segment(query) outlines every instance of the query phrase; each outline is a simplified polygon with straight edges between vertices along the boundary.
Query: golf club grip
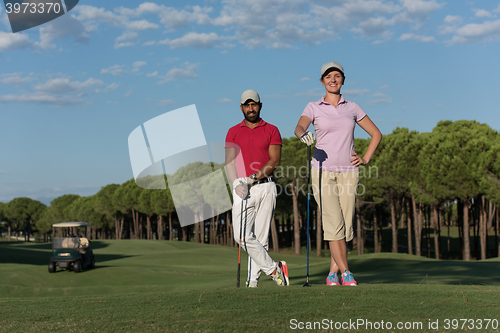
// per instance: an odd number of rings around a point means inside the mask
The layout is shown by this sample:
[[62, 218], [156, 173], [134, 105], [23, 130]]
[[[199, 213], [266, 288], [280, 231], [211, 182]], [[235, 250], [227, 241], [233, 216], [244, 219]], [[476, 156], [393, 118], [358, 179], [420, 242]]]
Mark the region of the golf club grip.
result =
[[311, 158], [311, 146], [307, 146], [307, 180], [309, 183], [310, 174]]
[[242, 231], [243, 227], [242, 223], [243, 217], [243, 202], [241, 203], [240, 222], [240, 234], [238, 248], [239, 246], [238, 257], [238, 262], [237, 281], [237, 288], [241, 287], [240, 286], [240, 271], [241, 253], [241, 249]]
[[237, 288], [241, 287], [240, 286], [240, 263], [238, 263], [237, 279]]

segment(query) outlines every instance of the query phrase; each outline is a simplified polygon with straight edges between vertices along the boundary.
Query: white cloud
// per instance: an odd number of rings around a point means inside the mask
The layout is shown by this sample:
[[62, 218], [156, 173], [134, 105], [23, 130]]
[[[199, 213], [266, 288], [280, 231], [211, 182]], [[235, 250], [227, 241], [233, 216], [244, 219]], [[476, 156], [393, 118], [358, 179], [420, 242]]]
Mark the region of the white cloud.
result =
[[92, 86], [99, 86], [103, 85], [103, 82], [99, 80], [91, 78], [83, 82], [75, 81], [71, 81], [67, 78], [58, 78], [56, 79], [52, 79], [42, 84], [39, 84], [34, 87], [36, 91], [47, 94], [55, 94], [53, 95], [64, 94], [79, 93]]
[[422, 15], [427, 15], [436, 10], [441, 8], [445, 3], [439, 3], [434, 0], [429, 1], [419, 0], [400, 0], [403, 6], [409, 14]]
[[[217, 47], [227, 49], [240, 43], [249, 49], [263, 47], [275, 49], [296, 48], [298, 43], [303, 43], [311, 46], [340, 39], [345, 34], [359, 34], [377, 44], [394, 39], [416, 42], [432, 42], [436, 39], [428, 32], [422, 33], [425, 22], [429, 21], [432, 13], [443, 8], [445, 3], [439, 0], [364, 0], [336, 1], [318, 0], [311, 1], [301, 0], [223, 0], [220, 6], [185, 6], [181, 9], [145, 1], [134, 8], [121, 7], [111, 10], [85, 5], [75, 7], [74, 15], [66, 15], [74, 24], [70, 32], [61, 29], [59, 36], [51, 37], [40, 28], [41, 34], [39, 47], [53, 47], [53, 40], [60, 39], [73, 35], [79, 43], [88, 40], [88, 33], [98, 31], [99, 24], [106, 24], [111, 27], [122, 29], [115, 41], [114, 49], [137, 46], [142, 31], [158, 28], [162, 25], [168, 29], [164, 33], [170, 34], [182, 27], [190, 30], [180, 37], [169, 35], [163, 41], [151, 40], [141, 41], [142, 46], [167, 45], [171, 48], [198, 48], [203, 49]], [[438, 33], [455, 33], [451, 43], [472, 42], [465, 31], [472, 26], [458, 27], [462, 19], [460, 16], [444, 15], [444, 26], [436, 28]], [[485, 32], [482, 41], [497, 39], [495, 32], [486, 32], [496, 24], [484, 22], [482, 28]], [[477, 18], [492, 18], [494, 13], [500, 13], [500, 6], [492, 11], [474, 9]], [[26, 36], [23, 47], [28, 47], [32, 44]], [[413, 29], [409, 34], [399, 29], [403, 27]], [[193, 32], [203, 24], [203, 32]], [[211, 5], [211, 1], [203, 3]], [[210, 30], [217, 27], [217, 31]], [[2, 48], [0, 41], [0, 53]]]
[[[139, 39], [138, 33], [145, 30], [158, 29], [161, 24], [167, 28], [165, 32], [169, 34], [183, 28], [190, 30], [181, 37], [168, 35], [166, 39], [160, 41], [149, 38], [141, 46], [167, 45], [171, 48], [211, 48], [218, 46], [225, 49], [236, 46], [235, 41], [250, 49], [262, 47], [276, 49], [295, 48], [299, 42], [312, 46], [339, 39], [346, 33], [357, 33], [367, 38], [374, 39], [373, 43], [381, 43], [391, 40], [399, 27], [411, 25], [414, 30], [420, 29], [434, 11], [442, 8], [444, 4], [435, 0], [364, 0], [336, 1], [318, 0], [311, 1], [301, 0], [222, 0], [220, 6], [185, 6], [181, 9], [145, 1], [134, 8], [119, 7], [111, 11], [101, 8], [83, 5], [79, 5], [76, 18], [85, 25], [87, 31], [97, 31], [97, 25], [104, 23], [111, 27], [123, 29], [122, 35], [116, 39], [114, 49], [136, 46]], [[198, 27], [203, 25], [203, 32], [194, 32]], [[225, 29], [214, 31], [210, 30], [221, 26]], [[415, 32], [415, 36], [422, 35]]]
[[345, 2], [338, 6], [332, 6], [328, 7], [316, 5], [311, 5], [311, 13], [321, 19], [320, 24], [324, 24], [330, 27], [343, 30], [347, 28], [356, 27], [365, 22], [372, 21], [365, 24], [367, 26], [378, 26], [391, 24], [389, 19], [384, 15], [391, 15], [396, 13], [401, 10], [401, 7], [391, 2], [385, 3], [382, 1], [375, 0], [371, 1], [361, 0], [355, 0], [353, 1]]
[[376, 99], [369, 102], [365, 105], [369, 106], [377, 104], [388, 104], [392, 103], [392, 99], [390, 98], [379, 98], [381, 99]]
[[432, 36], [428, 36], [416, 35], [412, 33], [404, 33], [406, 34], [402, 34], [398, 40], [401, 41], [410, 40], [422, 42], [434, 42], [435, 40], [436, 39]]
[[150, 14], [157, 13], [161, 10], [161, 6], [154, 3], [149, 2], [145, 2], [145, 3], [140, 4], [138, 8], [134, 10], [135, 9], [123, 8], [125, 7], [116, 8], [115, 11], [119, 13], [121, 15], [128, 17], [138, 17], [144, 14]]
[[444, 5], [433, 0], [429, 1], [417, 0], [401, 0], [397, 3], [379, 0], [354, 0], [345, 2], [335, 1], [333, 5], [327, 6], [310, 4], [310, 13], [312, 17], [309, 21], [328, 28], [333, 31], [335, 31], [337, 36], [349, 31], [356, 33], [368, 38], [377, 38], [373, 44], [378, 44], [391, 39], [395, 33], [389, 29], [394, 29], [398, 27], [412, 25], [414, 29], [420, 29], [424, 21], [427, 21], [432, 12], [439, 9]]
[[124, 97], [128, 98], [132, 96], [133, 95], [133, 91], [129, 90], [131, 91], [126, 92], [124, 95]]
[[8, 103], [34, 103], [47, 104], [55, 106], [65, 106], [79, 104], [83, 102], [82, 97], [74, 96], [57, 96], [40, 93], [27, 93], [20, 95], [6, 95], [0, 96], [0, 101]]
[[110, 74], [113, 76], [122, 76], [127, 72], [122, 68], [125, 66], [121, 65], [115, 65], [106, 69], [102, 69], [100, 73], [103, 74]]
[[162, 24], [164, 24], [167, 28], [174, 29], [181, 27], [186, 27], [191, 22], [195, 22], [199, 24], [207, 24], [211, 21], [208, 15], [213, 9], [209, 7], [191, 6], [187, 6], [186, 9], [180, 10], [170, 7], [149, 2], [146, 2], [141, 4], [135, 9], [121, 7], [114, 10], [119, 13], [119, 14], [128, 18], [139, 17], [143, 15], [152, 14], [158, 15]]
[[161, 100], [159, 103], [160, 106], [165, 106], [175, 104], [175, 101], [171, 100]]
[[148, 77], [154, 77], [158, 75], [158, 71], [156, 71], [152, 73], [148, 73], [147, 76]]
[[212, 24], [229, 27], [235, 31], [234, 38], [251, 50], [263, 46], [270, 48], [289, 48], [294, 47], [294, 43], [301, 42], [311, 45], [322, 43], [328, 41], [364, 21], [374, 11], [381, 13], [395, 12], [399, 6], [389, 3], [385, 5], [382, 1], [374, 0], [353, 0], [340, 5], [331, 5], [327, 6], [319, 5], [303, 0], [292, 0], [288, 1], [282, 0], [226, 0], [219, 16], [212, 20]]
[[0, 170], [0, 174], [8, 174], [9, 172], [4, 170]]
[[291, 24], [281, 24], [270, 30], [266, 31], [267, 47], [275, 49], [286, 48], [291, 48], [293, 42], [300, 41], [306, 44], [313, 45], [315, 41], [326, 40], [331, 38], [335, 35], [333, 32], [323, 28], [320, 28], [316, 30], [309, 30], [301, 28]]
[[77, 11], [79, 15], [75, 18], [81, 21], [85, 21], [89, 20], [96, 21], [101, 21], [106, 23], [112, 26], [118, 26], [123, 24], [123, 18], [109, 11], [107, 11], [103, 8], [99, 8], [87, 5], [82, 4], [75, 7], [73, 11]]
[[119, 84], [117, 83], [113, 83], [109, 85], [104, 89], [104, 91], [105, 93], [110, 92], [116, 90], [119, 86]]
[[308, 77], [304, 77], [299, 80], [301, 81], [310, 81], [310, 78]]
[[452, 26], [441, 27], [439, 33], [442, 34], [446, 34], [455, 33], [455, 32], [458, 28], [458, 27], [454, 25]]
[[0, 54], [4, 52], [4, 51], [8, 51], [26, 48], [30, 47], [32, 44], [32, 42], [27, 35], [19, 33], [9, 33], [0, 31]]
[[494, 16], [489, 12], [485, 10], [481, 9], [477, 9], [479, 10], [475, 10], [475, 16], [479, 18], [490, 18]]
[[354, 89], [348, 90], [350, 89], [346, 89], [342, 91], [343, 93], [343, 94], [351, 96], [357, 96], [366, 94], [370, 91], [367, 89]]
[[317, 88], [311, 89], [310, 89], [304, 92], [301, 92], [294, 95], [294, 96], [308, 98], [318, 98], [324, 95], [324, 88], [320, 87]]
[[445, 23], [449, 24], [456, 23], [460, 23], [462, 20], [463, 19], [459, 16], [457, 16], [447, 15], [443, 21]]
[[208, 15], [212, 10], [211, 8], [195, 6], [191, 7], [191, 11], [181, 10], [180, 11], [175, 9], [162, 6], [162, 9], [159, 14], [160, 16], [160, 22], [169, 28], [174, 29], [187, 26], [187, 24], [191, 22], [195, 22], [198, 24], [209, 24], [211, 20]]
[[135, 39], [138, 35], [138, 33], [137, 32], [125, 31], [123, 34], [115, 39], [116, 42], [120, 42]]
[[376, 93], [372, 94], [372, 97], [386, 97], [386, 95], [382, 93]]
[[122, 35], [116, 38], [115, 41], [114, 48], [117, 49], [125, 47], [130, 47], [134, 46], [134, 44], [132, 40], [136, 39], [139, 34], [137, 32], [129, 31], [125, 31]]
[[353, 28], [352, 30], [365, 36], [370, 37], [374, 37], [380, 35], [385, 35], [387, 27], [394, 25], [396, 23], [394, 20], [390, 20], [383, 17], [372, 17], [374, 18], [369, 18], [359, 23], [358, 28]]
[[199, 76], [195, 72], [196, 68], [197, 70], [198, 64], [194, 64], [187, 62], [183, 63], [183, 68], [173, 68], [167, 72], [167, 74], [157, 83], [165, 83], [171, 81], [187, 78], [187, 79], [191, 78], [195, 78]]
[[122, 43], [115, 43], [114, 46], [115, 49], [119, 49], [125, 47], [130, 47], [134, 46], [133, 42], [124, 42]]
[[133, 21], [126, 24], [126, 28], [130, 30], [140, 31], [145, 30], [150, 30], [159, 28], [159, 25], [150, 22], [146, 20], [142, 20], [138, 21]]
[[217, 103], [226, 104], [233, 104], [233, 101], [231, 99], [225, 98], [220, 98], [222, 99], [218, 99], [217, 102]]
[[138, 61], [134, 62], [132, 66], [135, 67], [142, 67], [147, 65], [147, 62], [145, 61]]
[[166, 45], [173, 49], [178, 48], [188, 47], [197, 48], [209, 48], [213, 47], [216, 43], [220, 41], [220, 37], [215, 33], [202, 33], [190, 32], [179, 38], [173, 40], [167, 39], [160, 41], [159, 44]]
[[500, 39], [500, 20], [496, 20], [494, 21], [488, 21], [481, 24], [468, 24], [464, 26], [457, 29], [454, 36], [450, 42], [451, 44], [458, 43], [468, 43], [486, 41], [496, 40]]
[[57, 19], [49, 22], [41, 26], [39, 30], [40, 32], [40, 41], [35, 43], [36, 46], [43, 49], [54, 48], [55, 46], [54, 41], [72, 37], [76, 43], [88, 43], [89, 37], [82, 23], [76, 19], [71, 15], [63, 15]]
[[[54, 106], [66, 106], [84, 103], [87, 96], [92, 93], [108, 92], [114, 90], [118, 85], [114, 83], [102, 89], [96, 89], [105, 85], [102, 81], [94, 78], [89, 78], [83, 81], [73, 80], [68, 77], [61, 77], [59, 73], [59, 77], [53, 78], [54, 75], [48, 75], [52, 78], [47, 79], [45, 82], [34, 84], [31, 91], [23, 87], [18, 93], [7, 94], [0, 96], [0, 101], [6, 103], [29, 103], [46, 104]], [[36, 79], [32, 76], [24, 77], [19, 73], [11, 73], [13, 74], [0, 75], [0, 82], [14, 85], [27, 83]]]
[[21, 85], [30, 82], [34, 80], [34, 78], [29, 76], [27, 77], [23, 77], [22, 78], [21, 73], [12, 73], [8, 74], [4, 74], [0, 75], [0, 83], [10, 85]]

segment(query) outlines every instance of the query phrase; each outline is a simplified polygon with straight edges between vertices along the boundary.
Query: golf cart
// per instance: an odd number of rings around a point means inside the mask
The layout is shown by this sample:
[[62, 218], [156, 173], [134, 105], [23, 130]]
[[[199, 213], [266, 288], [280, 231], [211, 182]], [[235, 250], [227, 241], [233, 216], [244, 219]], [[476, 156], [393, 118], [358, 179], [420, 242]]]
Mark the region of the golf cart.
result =
[[62, 234], [68, 237], [54, 237], [52, 245], [53, 253], [48, 265], [48, 269], [50, 273], [55, 272], [58, 266], [61, 270], [72, 269], [75, 273], [79, 273], [84, 268], [95, 268], [95, 259], [92, 248], [90, 248], [88, 239], [84, 237], [75, 236], [78, 232], [78, 228], [83, 227], [90, 226], [90, 223], [82, 222], [63, 222], [61, 223], [53, 224], [53, 228], [66, 228], [64, 233]]

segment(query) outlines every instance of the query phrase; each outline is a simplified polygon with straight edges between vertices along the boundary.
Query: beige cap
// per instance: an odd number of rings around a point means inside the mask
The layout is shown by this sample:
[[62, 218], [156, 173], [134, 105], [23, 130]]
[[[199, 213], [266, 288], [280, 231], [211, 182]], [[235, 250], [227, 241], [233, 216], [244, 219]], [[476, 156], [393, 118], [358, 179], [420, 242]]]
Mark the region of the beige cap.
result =
[[253, 90], [249, 89], [251, 90], [247, 90], [241, 94], [241, 104], [243, 104], [249, 99], [254, 101], [254, 102], [258, 103], [260, 102], [260, 98], [257, 92]]
[[338, 63], [333, 61], [331, 61], [324, 64], [321, 69], [321, 76], [329, 69], [333, 67], [338, 69], [344, 74], [343, 66]]

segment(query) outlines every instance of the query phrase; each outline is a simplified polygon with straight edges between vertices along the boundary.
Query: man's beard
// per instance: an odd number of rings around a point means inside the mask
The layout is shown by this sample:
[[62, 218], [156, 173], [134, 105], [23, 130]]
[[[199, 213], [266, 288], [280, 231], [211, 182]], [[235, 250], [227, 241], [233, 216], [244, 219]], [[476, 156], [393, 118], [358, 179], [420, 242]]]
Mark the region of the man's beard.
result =
[[260, 119], [260, 111], [255, 112], [255, 113], [250, 116], [248, 115], [254, 111], [245, 114], [245, 120], [251, 123], [257, 123]]

